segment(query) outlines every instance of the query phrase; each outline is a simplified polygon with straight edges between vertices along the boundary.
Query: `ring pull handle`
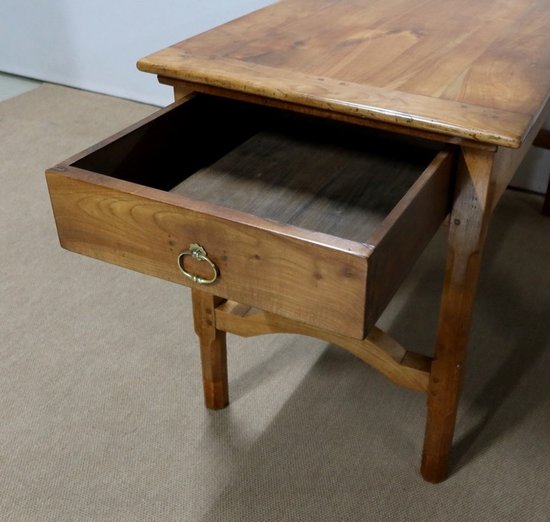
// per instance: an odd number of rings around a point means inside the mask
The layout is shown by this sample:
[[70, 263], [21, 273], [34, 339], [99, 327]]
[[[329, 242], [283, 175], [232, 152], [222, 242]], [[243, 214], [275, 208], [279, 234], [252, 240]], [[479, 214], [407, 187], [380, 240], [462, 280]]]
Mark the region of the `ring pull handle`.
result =
[[[178, 256], [177, 260], [178, 266], [183, 275], [195, 283], [206, 285], [214, 283], [218, 276], [218, 270], [215, 264], [209, 259], [205, 250], [202, 246], [191, 242], [188, 249], [181, 252]], [[206, 278], [200, 277], [187, 271], [184, 266], [185, 256], [189, 256], [200, 261], [203, 261], [209, 264], [212, 270], [212, 277], [208, 279]]]

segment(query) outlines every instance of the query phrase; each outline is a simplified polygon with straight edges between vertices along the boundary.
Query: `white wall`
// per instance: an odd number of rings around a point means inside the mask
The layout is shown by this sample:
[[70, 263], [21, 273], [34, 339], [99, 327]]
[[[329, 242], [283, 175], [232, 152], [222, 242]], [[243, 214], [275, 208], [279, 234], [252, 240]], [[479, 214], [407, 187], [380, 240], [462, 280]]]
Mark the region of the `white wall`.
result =
[[171, 100], [171, 89], [159, 85], [155, 76], [137, 71], [135, 64], [140, 57], [269, 4], [275, 0], [0, 0], [0, 71], [80, 88], [159, 105], [167, 105]]
[[[6, 72], [159, 105], [171, 103], [172, 90], [158, 84], [155, 76], [137, 71], [135, 64], [139, 58], [164, 47], [269, 4], [275, 0], [0, 0], [0, 71]], [[517, 185], [541, 192], [545, 191], [550, 169], [550, 151], [532, 150], [514, 181]]]

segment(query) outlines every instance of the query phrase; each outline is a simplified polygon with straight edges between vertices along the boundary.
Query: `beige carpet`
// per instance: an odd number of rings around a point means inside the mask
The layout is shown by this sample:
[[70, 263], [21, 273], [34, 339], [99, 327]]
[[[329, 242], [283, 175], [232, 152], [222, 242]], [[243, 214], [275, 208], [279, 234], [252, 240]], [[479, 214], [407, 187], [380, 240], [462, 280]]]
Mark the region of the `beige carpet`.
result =
[[[318, 341], [288, 335], [229, 341], [231, 407], [216, 414], [203, 409], [197, 346], [192, 329], [187, 289], [63, 251], [58, 244], [42, 170], [149, 113], [152, 107], [55, 86], [47, 85], [0, 104], [0, 520], [5, 521], [366, 521], [550, 521], [550, 220], [538, 214], [543, 197], [507, 192], [494, 218], [483, 273], [459, 423], [452, 477], [438, 487], [423, 482], [418, 473], [424, 422], [424, 401], [421, 394], [398, 388], [348, 354]], [[442, 230], [380, 323], [411, 349], [431, 352], [446, 239]]]

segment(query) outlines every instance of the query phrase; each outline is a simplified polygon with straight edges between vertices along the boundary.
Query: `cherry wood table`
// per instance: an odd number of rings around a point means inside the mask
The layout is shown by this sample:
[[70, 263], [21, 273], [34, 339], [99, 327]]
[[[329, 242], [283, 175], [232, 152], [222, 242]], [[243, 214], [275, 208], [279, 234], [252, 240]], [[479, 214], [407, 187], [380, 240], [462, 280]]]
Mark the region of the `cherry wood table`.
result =
[[[481, 259], [491, 214], [531, 144], [549, 147], [548, 133], [540, 129], [550, 110], [550, 2], [537, 0], [422, 0], [287, 0], [278, 3], [139, 60], [138, 69], [158, 75], [159, 81], [174, 88], [176, 104], [48, 171], [48, 182], [62, 246], [69, 249], [192, 287], [195, 327], [200, 340], [206, 407], [224, 408], [229, 402], [225, 332], [247, 336], [279, 332], [295, 332], [324, 339], [350, 351], [400, 385], [427, 393], [427, 419], [421, 470], [426, 481], [439, 482], [446, 478]], [[448, 254], [434, 357], [410, 353], [373, 324], [430, 238], [450, 212]], [[382, 218], [377, 220], [362, 208], [390, 200]], [[323, 194], [340, 179], [347, 184], [312, 202], [303, 193]], [[356, 209], [346, 221], [335, 217], [343, 203]], [[170, 163], [191, 165], [177, 180]], [[345, 199], [349, 193], [367, 194], [360, 202]], [[261, 176], [267, 192], [253, 181]], [[295, 203], [301, 210], [285, 217]]]

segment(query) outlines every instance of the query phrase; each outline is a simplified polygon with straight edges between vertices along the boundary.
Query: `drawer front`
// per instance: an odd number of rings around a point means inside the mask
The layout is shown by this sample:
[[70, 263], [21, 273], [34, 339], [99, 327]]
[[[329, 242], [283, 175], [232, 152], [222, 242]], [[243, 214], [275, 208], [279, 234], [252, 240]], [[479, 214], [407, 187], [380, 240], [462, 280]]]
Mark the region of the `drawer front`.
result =
[[[206, 291], [313, 325], [359, 338], [364, 336], [364, 315], [367, 247], [358, 248], [350, 242], [334, 240], [330, 245], [323, 234], [318, 234], [319, 241], [296, 233], [294, 227], [269, 223], [269, 230], [264, 222], [230, 211], [226, 217], [222, 208], [190, 200], [182, 205], [183, 197], [148, 188], [153, 196], [145, 197], [136, 193], [145, 190], [138, 185], [69, 167], [58, 167], [47, 172], [47, 180], [61, 245], [68, 250], [188, 286], [196, 285]], [[179, 253], [192, 243], [200, 244], [218, 269], [220, 275], [212, 285], [198, 285], [182, 275], [177, 262]], [[185, 268], [206, 278], [210, 276], [210, 266], [186, 258]]]

